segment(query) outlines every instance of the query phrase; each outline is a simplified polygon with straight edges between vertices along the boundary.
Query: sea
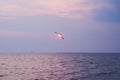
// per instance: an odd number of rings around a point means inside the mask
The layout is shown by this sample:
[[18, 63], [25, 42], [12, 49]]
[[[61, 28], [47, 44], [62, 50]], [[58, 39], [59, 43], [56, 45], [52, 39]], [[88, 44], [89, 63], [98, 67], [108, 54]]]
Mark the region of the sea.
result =
[[36, 54], [32, 53], [34, 54], [0, 54], [0, 80], [120, 80], [120, 54], [118, 53], [71, 53], [47, 54]]

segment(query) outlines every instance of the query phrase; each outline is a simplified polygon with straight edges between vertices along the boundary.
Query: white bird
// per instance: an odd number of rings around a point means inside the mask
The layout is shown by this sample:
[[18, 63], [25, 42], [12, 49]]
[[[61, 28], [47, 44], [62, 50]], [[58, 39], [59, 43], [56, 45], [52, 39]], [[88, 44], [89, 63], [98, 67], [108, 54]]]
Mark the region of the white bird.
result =
[[62, 34], [57, 32], [54, 33], [56, 34], [58, 38], [60, 38], [64, 40], [64, 38]]

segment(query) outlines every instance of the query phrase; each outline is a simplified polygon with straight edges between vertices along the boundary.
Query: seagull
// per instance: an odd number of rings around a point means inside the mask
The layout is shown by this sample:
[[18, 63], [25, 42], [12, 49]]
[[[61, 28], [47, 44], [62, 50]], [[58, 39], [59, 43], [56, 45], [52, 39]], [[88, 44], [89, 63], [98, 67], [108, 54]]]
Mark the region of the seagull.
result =
[[56, 34], [58, 38], [60, 38], [64, 40], [64, 38], [62, 34], [57, 32], [54, 33]]

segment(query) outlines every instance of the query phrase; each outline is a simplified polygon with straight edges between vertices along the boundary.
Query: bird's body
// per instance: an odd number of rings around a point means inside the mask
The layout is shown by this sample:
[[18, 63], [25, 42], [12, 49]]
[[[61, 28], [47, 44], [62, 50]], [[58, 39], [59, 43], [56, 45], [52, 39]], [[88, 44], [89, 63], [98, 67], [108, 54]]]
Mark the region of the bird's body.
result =
[[64, 40], [64, 38], [62, 34], [57, 32], [54, 33], [56, 34], [58, 38], [60, 38]]

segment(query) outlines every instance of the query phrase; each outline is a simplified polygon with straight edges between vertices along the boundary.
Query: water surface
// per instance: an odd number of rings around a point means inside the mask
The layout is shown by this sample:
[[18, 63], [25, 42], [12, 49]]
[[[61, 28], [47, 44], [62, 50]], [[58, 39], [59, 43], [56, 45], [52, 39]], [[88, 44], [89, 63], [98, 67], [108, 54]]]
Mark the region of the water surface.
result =
[[0, 54], [0, 80], [120, 80], [120, 54]]

